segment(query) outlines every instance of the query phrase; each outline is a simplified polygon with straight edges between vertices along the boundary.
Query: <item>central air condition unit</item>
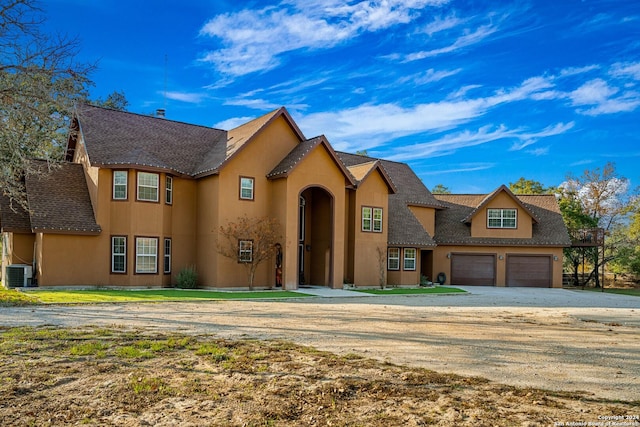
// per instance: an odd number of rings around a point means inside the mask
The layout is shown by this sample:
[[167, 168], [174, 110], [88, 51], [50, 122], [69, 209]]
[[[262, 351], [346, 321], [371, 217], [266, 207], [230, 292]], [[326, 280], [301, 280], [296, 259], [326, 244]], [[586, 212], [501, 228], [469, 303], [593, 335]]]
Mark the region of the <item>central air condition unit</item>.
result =
[[32, 266], [23, 264], [14, 264], [6, 267], [7, 284], [7, 288], [26, 287], [32, 284]]

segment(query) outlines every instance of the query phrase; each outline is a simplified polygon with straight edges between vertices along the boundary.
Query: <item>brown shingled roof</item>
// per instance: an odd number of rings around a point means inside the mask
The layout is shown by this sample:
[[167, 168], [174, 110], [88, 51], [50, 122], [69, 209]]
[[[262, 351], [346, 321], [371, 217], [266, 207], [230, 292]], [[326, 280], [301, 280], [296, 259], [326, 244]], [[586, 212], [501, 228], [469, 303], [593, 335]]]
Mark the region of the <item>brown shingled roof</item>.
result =
[[119, 167], [127, 165], [154, 168], [185, 176], [191, 176], [205, 169], [215, 169], [226, 159], [227, 132], [222, 130], [178, 122], [160, 118], [86, 105], [77, 107], [77, 117], [80, 124], [80, 129], [92, 165], [106, 167]]
[[442, 210], [442, 205], [428, 190], [407, 164], [378, 159], [372, 157], [341, 152], [337, 152], [339, 157], [348, 168], [378, 160], [396, 189], [396, 193], [389, 195], [389, 218], [388, 245], [394, 246], [435, 247], [436, 243], [408, 207], [411, 205], [418, 206], [431, 207]]
[[556, 200], [555, 195], [514, 195], [526, 210], [532, 213], [539, 220], [532, 225], [533, 235], [531, 239], [480, 238], [471, 237], [470, 227], [464, 220], [475, 212], [487, 197], [487, 194], [475, 194], [449, 195], [439, 194], [435, 197], [448, 208], [436, 212], [436, 218], [435, 241], [439, 244], [514, 246], [542, 246], [567, 247], [571, 245], [570, 239]]
[[31, 228], [33, 232], [41, 232], [75, 234], [99, 234], [102, 230], [96, 222], [90, 198], [82, 165], [73, 163], [65, 163], [53, 166], [49, 169], [45, 161], [36, 161], [40, 174], [27, 176], [25, 183], [30, 211]]
[[8, 196], [0, 195], [0, 231], [5, 232], [31, 232], [31, 225], [28, 212], [18, 203], [16, 201], [12, 201]]

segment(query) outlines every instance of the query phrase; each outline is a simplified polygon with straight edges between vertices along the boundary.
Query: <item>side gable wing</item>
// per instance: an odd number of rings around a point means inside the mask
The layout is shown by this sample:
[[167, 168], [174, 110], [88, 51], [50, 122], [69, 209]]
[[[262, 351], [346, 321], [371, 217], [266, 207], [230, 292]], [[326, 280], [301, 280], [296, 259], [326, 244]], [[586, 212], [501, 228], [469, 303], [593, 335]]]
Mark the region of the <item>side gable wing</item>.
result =
[[506, 193], [518, 206], [530, 215], [534, 223], [538, 223], [539, 219], [534, 212], [521, 201], [508, 187], [503, 184], [493, 192], [486, 196], [477, 207], [476, 207], [460, 222], [466, 223], [470, 223], [472, 219], [494, 199], [496, 198], [496, 196], [502, 192]]

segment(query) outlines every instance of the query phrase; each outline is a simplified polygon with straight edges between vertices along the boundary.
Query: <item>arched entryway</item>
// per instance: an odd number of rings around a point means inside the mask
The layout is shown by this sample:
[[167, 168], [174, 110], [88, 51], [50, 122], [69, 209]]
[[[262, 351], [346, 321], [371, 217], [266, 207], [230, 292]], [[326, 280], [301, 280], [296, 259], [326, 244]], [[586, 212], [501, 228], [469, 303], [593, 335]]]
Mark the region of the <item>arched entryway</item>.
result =
[[331, 276], [333, 260], [333, 240], [334, 206], [333, 196], [327, 191], [320, 187], [309, 187], [301, 192], [299, 198], [298, 227], [298, 286], [312, 285], [321, 286], [329, 286], [331, 282]]

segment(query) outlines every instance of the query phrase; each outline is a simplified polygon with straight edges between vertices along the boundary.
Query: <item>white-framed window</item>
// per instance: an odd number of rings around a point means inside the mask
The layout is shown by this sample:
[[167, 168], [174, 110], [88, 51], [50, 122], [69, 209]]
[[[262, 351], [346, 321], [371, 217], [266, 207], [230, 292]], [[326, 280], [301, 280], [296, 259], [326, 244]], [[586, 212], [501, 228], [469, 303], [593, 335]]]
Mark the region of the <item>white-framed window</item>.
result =
[[168, 204], [172, 204], [173, 200], [173, 179], [171, 176], [167, 175], [165, 179], [165, 203]]
[[165, 238], [164, 241], [164, 273], [167, 274], [171, 273], [171, 260], [172, 242], [171, 238]]
[[362, 231], [369, 232], [382, 232], [382, 208], [366, 207], [362, 207]]
[[240, 240], [239, 245], [238, 262], [245, 263], [252, 263], [253, 245], [253, 241], [249, 240]]
[[417, 252], [415, 248], [404, 248], [403, 253], [404, 251], [404, 261], [403, 259], [404, 270], [413, 271], [417, 270], [416, 269], [416, 258]]
[[383, 224], [382, 215], [382, 208], [373, 208], [373, 231], [376, 232], [382, 232], [382, 222]]
[[517, 227], [517, 209], [488, 209], [488, 228], [508, 228], [512, 229]]
[[159, 202], [159, 193], [158, 189], [159, 185], [159, 174], [155, 173], [142, 172], [138, 172], [137, 185], [137, 199], [141, 201]]
[[127, 200], [127, 191], [128, 171], [120, 170], [114, 170], [113, 173], [113, 194], [112, 196], [114, 200]]
[[146, 237], [136, 237], [136, 273], [143, 274], [156, 274], [158, 269], [157, 265], [158, 257], [158, 238]]
[[400, 249], [398, 248], [388, 248], [388, 270], [399, 270], [400, 268]]
[[126, 236], [112, 236], [111, 241], [111, 273], [126, 273]]
[[254, 200], [254, 178], [248, 177], [240, 177], [240, 199], [245, 200]]

